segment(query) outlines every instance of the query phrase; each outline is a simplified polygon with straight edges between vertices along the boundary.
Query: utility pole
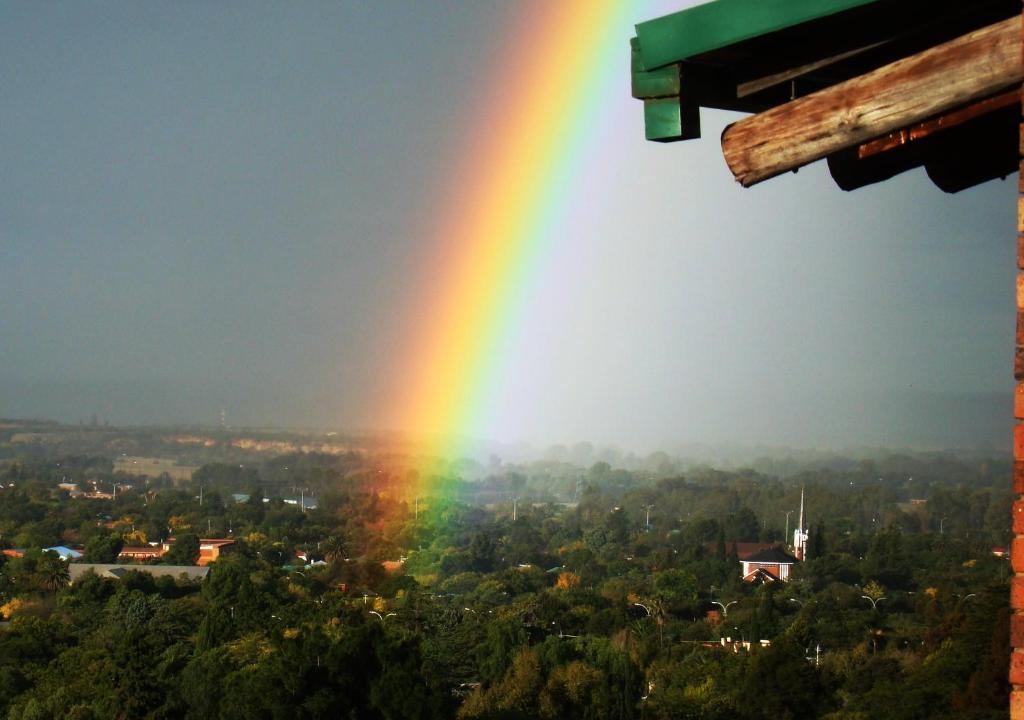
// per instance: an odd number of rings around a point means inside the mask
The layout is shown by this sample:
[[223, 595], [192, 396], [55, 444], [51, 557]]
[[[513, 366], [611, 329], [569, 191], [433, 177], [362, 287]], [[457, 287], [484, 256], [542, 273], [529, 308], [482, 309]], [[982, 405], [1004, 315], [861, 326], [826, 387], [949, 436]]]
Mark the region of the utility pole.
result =
[[513, 502], [513, 522], [515, 523], [517, 519], [517, 506], [518, 496], [515, 496], [512, 498]]

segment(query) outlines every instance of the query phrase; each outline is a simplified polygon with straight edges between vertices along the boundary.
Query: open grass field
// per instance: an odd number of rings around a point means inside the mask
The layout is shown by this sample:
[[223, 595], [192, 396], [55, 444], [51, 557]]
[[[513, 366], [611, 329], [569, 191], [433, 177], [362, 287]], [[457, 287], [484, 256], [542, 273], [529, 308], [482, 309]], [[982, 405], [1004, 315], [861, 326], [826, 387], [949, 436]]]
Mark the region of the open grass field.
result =
[[190, 480], [193, 472], [198, 468], [194, 466], [177, 465], [174, 460], [161, 458], [122, 456], [114, 461], [114, 470], [142, 476], [157, 477], [165, 472], [175, 481]]

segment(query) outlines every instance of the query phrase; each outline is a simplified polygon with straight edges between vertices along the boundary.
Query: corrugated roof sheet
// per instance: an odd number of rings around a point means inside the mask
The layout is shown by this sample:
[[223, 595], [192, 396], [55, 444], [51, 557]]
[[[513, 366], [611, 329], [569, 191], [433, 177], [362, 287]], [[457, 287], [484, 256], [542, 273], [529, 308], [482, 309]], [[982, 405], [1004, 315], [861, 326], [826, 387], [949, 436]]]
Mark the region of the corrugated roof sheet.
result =
[[168, 576], [175, 578], [185, 577], [190, 580], [202, 579], [210, 572], [210, 567], [163, 565], [119, 564], [71, 563], [68, 567], [72, 583], [89, 573], [93, 573], [100, 577], [119, 577], [128, 572], [134, 571], [151, 575], [155, 577]]

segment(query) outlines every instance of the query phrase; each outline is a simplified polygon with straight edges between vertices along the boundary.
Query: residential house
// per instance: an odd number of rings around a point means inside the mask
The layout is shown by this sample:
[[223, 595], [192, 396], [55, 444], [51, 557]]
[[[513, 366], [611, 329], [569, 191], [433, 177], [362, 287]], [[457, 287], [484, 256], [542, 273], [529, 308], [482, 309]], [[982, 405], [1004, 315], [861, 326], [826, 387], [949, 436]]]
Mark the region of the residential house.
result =
[[63, 561], [68, 561], [80, 559], [84, 554], [83, 552], [63, 546], [53, 546], [55, 547], [43, 548], [44, 552], [53, 552], [60, 556]]
[[164, 554], [165, 550], [163, 546], [159, 545], [145, 545], [143, 546], [124, 546], [118, 555], [118, 559], [127, 561], [140, 562], [159, 558]]
[[789, 579], [791, 569], [798, 562], [797, 558], [777, 547], [773, 547], [753, 554], [741, 561], [743, 579], [748, 582], [764, 583], [763, 582], [785, 581]]

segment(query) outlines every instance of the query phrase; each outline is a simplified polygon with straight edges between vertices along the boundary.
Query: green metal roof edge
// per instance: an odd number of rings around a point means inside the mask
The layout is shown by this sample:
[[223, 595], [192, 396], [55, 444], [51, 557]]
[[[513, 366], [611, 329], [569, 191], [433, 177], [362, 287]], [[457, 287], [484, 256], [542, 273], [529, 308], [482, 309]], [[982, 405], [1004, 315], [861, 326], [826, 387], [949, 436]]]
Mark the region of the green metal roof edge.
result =
[[650, 70], [755, 37], [878, 1], [874, 0], [715, 0], [705, 4], [637, 24], [636, 28], [641, 60], [645, 69]]

